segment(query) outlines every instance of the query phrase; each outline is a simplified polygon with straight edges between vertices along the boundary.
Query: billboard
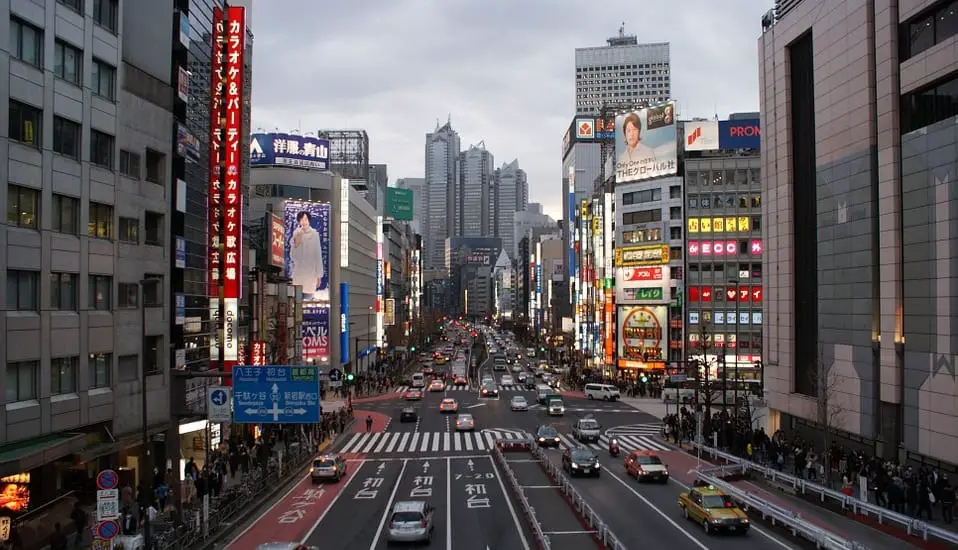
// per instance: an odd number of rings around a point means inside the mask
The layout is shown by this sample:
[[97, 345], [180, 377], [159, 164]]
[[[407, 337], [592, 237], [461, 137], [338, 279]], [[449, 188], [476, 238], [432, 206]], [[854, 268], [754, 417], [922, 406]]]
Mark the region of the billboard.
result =
[[613, 116], [608, 118], [598, 118], [594, 120], [595, 128], [595, 139], [604, 140], [611, 140], [616, 138], [616, 120]]
[[555, 282], [559, 282], [564, 281], [565, 270], [564, 267], [564, 261], [561, 259], [557, 259], [552, 261], [551, 280]]
[[385, 300], [384, 315], [384, 326], [395, 326], [395, 298], [388, 298]]
[[661, 245], [628, 246], [615, 249], [615, 263], [616, 267], [629, 267], [668, 264], [670, 257], [669, 245]]
[[286, 133], [255, 133], [251, 135], [250, 152], [250, 166], [268, 166], [273, 165], [324, 170], [329, 169], [329, 140]]
[[293, 285], [302, 287], [304, 302], [328, 302], [330, 297], [329, 286], [330, 230], [330, 204], [287, 200], [284, 205], [285, 251], [285, 266], [286, 276], [291, 279]]
[[670, 285], [671, 274], [669, 265], [660, 265], [658, 266], [636, 267], [622, 267], [616, 268], [616, 280], [615, 284], [616, 294], [616, 303], [630, 303], [667, 302], [671, 297]]
[[269, 260], [269, 264], [274, 267], [285, 268], [285, 242], [286, 228], [283, 219], [267, 212], [265, 221], [265, 225], [269, 230], [269, 241], [267, 249], [270, 251]]
[[303, 352], [303, 361], [317, 363], [329, 361], [330, 343], [329, 307], [325, 305], [310, 305], [303, 308], [302, 332]]
[[616, 183], [632, 182], [660, 176], [673, 175], [677, 173], [677, 138], [674, 111], [674, 102], [669, 102], [663, 105], [636, 110], [616, 117]]
[[388, 187], [386, 190], [386, 217], [401, 221], [409, 221], [413, 220], [414, 206], [414, 191], [411, 189], [405, 189], [394, 187]]
[[665, 360], [668, 356], [668, 311], [666, 305], [636, 305], [618, 307], [618, 364], [619, 368], [640, 369], [664, 369]]
[[349, 348], [350, 333], [349, 332], [349, 288], [348, 283], [344, 282], [340, 284], [340, 363], [345, 364], [350, 361]]
[[577, 118], [575, 121], [575, 130], [576, 140], [591, 140], [595, 139], [595, 119], [591, 118]]
[[731, 233], [742, 232], [746, 233], [751, 232], [750, 216], [725, 216], [723, 217], [691, 217], [687, 219], [687, 233], [693, 234], [698, 233]]
[[719, 122], [719, 147], [722, 149], [759, 149], [761, 140], [760, 121], [756, 119], [752, 120], [732, 120]]
[[685, 143], [685, 151], [705, 151], [716, 150], [720, 148], [719, 141], [719, 121], [694, 121], [684, 123]]

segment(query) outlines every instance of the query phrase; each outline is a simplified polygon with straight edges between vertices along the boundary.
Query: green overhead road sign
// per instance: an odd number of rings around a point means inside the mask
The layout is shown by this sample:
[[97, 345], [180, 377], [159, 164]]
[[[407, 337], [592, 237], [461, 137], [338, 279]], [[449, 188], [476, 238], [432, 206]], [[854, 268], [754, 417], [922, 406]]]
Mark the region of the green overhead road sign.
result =
[[413, 190], [393, 187], [386, 188], [386, 217], [392, 218], [399, 221], [411, 221], [413, 218], [413, 212], [414, 194]]

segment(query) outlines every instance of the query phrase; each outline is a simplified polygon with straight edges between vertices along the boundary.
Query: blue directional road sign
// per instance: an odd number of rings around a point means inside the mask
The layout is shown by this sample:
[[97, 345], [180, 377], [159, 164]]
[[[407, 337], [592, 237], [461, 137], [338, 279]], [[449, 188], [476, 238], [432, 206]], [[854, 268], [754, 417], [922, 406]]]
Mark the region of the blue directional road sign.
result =
[[320, 421], [319, 368], [312, 366], [283, 366], [237, 366], [232, 369], [233, 391], [233, 421], [237, 423], [256, 424], [267, 424], [288, 423], [297, 424], [316, 423]]

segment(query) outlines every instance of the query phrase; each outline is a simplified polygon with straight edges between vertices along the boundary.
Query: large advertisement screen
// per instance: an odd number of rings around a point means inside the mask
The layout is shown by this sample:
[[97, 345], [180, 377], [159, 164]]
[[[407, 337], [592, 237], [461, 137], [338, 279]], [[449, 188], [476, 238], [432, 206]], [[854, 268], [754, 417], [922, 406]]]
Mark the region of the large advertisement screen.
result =
[[320, 363], [329, 361], [330, 341], [329, 306], [308, 306], [303, 309], [302, 327], [303, 333], [303, 357], [306, 362]]
[[671, 298], [671, 292], [670, 269], [668, 265], [660, 266], [632, 267], [624, 267], [616, 268], [616, 302], [622, 304], [633, 303], [668, 302]]
[[674, 102], [669, 102], [664, 105], [637, 110], [616, 117], [616, 183], [627, 183], [662, 176], [677, 174], [677, 138], [675, 120]]
[[251, 135], [250, 152], [250, 165], [255, 166], [264, 166], [275, 165], [324, 170], [329, 168], [329, 140], [285, 133], [255, 133]]
[[642, 369], [664, 369], [665, 360], [668, 356], [668, 306], [646, 305], [618, 307], [618, 364], [619, 368]]
[[286, 236], [285, 251], [285, 265], [287, 277], [291, 279], [293, 285], [302, 287], [304, 302], [328, 302], [330, 298], [329, 285], [330, 227], [330, 205], [326, 203], [318, 203], [288, 200], [284, 206], [284, 219]]

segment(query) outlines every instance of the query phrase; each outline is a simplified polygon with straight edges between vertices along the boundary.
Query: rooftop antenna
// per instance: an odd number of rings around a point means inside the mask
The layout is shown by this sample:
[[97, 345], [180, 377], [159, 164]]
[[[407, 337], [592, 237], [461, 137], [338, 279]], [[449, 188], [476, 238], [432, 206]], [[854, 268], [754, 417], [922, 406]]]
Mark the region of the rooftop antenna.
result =
[[619, 37], [622, 38], [625, 36], [625, 23], [623, 20], [619, 29]]
[[717, 102], [713, 101], [714, 116], [714, 120], [719, 120], [719, 118], [717, 112]]

